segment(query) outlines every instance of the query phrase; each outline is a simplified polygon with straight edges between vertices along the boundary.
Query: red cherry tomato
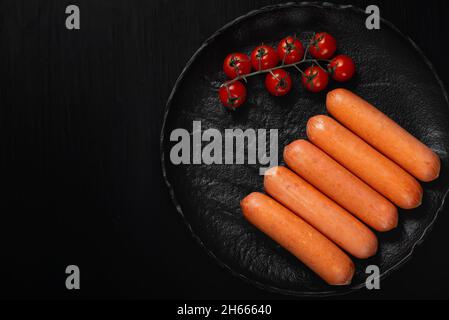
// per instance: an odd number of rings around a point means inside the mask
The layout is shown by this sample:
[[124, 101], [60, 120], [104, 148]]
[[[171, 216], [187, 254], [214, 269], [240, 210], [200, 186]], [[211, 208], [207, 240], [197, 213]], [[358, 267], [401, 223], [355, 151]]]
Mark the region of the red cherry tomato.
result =
[[302, 43], [294, 37], [288, 36], [279, 42], [277, 50], [280, 61], [284, 61], [285, 64], [289, 64], [297, 62], [301, 60], [304, 54], [304, 49]]
[[338, 55], [332, 59], [328, 66], [328, 70], [334, 80], [341, 82], [347, 81], [351, 79], [355, 72], [355, 65], [353, 61], [349, 56], [343, 55]]
[[282, 69], [276, 69], [271, 73], [267, 73], [265, 81], [265, 85], [267, 89], [272, 95], [277, 96], [282, 96], [287, 94], [291, 89], [292, 83], [291, 78], [288, 72]]
[[329, 80], [329, 78], [327, 72], [322, 69], [321, 67], [315, 66], [311, 66], [305, 70], [303, 75], [302, 78], [302, 82], [305, 88], [310, 91], [313, 92], [319, 92], [325, 89], [328, 84]]
[[223, 69], [225, 73], [228, 77], [232, 79], [238, 76], [247, 74], [251, 72], [251, 63], [249, 58], [246, 54], [237, 52], [238, 53], [232, 53], [227, 56], [224, 61], [223, 65]]
[[246, 88], [240, 81], [236, 81], [230, 84], [222, 86], [219, 90], [219, 97], [222, 104], [227, 107], [234, 109], [240, 107], [246, 100]]
[[271, 46], [265, 45], [260, 45], [253, 50], [251, 54], [251, 61], [252, 65], [255, 70], [264, 70], [272, 68], [277, 65], [279, 60], [276, 52]]
[[316, 34], [313, 38], [310, 43], [309, 51], [312, 56], [318, 59], [330, 59], [336, 51], [336, 41], [334, 37], [329, 34], [325, 32], [321, 32]]

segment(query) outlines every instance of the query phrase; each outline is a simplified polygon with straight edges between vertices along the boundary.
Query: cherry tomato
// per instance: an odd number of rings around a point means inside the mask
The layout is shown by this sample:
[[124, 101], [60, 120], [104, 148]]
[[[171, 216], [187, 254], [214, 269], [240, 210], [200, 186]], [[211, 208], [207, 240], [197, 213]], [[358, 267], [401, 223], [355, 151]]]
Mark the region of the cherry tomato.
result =
[[329, 34], [325, 32], [320, 32], [315, 35], [311, 41], [309, 49], [310, 54], [314, 57], [318, 59], [330, 59], [336, 51], [336, 41], [334, 37]]
[[292, 83], [291, 78], [288, 72], [282, 69], [276, 69], [271, 73], [267, 73], [265, 81], [265, 85], [267, 89], [272, 95], [277, 96], [282, 96], [288, 93], [291, 89]]
[[329, 78], [327, 72], [322, 69], [321, 67], [315, 66], [311, 66], [305, 70], [303, 75], [302, 78], [302, 82], [305, 88], [310, 91], [313, 92], [319, 92], [325, 89], [328, 84], [329, 80]]
[[252, 65], [255, 70], [264, 70], [272, 68], [277, 65], [279, 61], [278, 56], [275, 50], [271, 46], [265, 45], [260, 45], [253, 50], [251, 54], [251, 61]]
[[240, 106], [246, 101], [246, 88], [240, 81], [236, 81], [230, 84], [222, 86], [219, 90], [219, 96], [220, 100], [223, 105], [232, 109], [238, 108]]
[[238, 76], [247, 74], [251, 72], [251, 63], [249, 58], [246, 54], [237, 52], [238, 53], [232, 53], [227, 56], [224, 61], [223, 65], [223, 69], [225, 73], [228, 77], [232, 79]]
[[351, 79], [355, 72], [355, 65], [353, 61], [349, 56], [343, 55], [338, 55], [332, 59], [328, 66], [328, 70], [334, 80], [341, 82], [347, 81]]
[[285, 64], [289, 64], [297, 62], [301, 60], [304, 54], [304, 49], [302, 43], [294, 37], [288, 36], [280, 41], [277, 50], [280, 61], [284, 61]]

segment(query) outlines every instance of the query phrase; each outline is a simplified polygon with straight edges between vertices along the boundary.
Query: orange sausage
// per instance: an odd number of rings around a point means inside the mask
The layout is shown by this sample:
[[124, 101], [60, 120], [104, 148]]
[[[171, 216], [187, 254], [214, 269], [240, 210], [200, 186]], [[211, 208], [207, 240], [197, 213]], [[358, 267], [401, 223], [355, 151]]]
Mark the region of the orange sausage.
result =
[[440, 168], [440, 160], [437, 154], [413, 136], [391, 119], [372, 105], [360, 97], [349, 91], [344, 89], [336, 89], [327, 93], [327, 99], [326, 101], [327, 109], [331, 115], [356, 134], [418, 179], [426, 182], [434, 180], [439, 176]]
[[415, 208], [421, 204], [422, 196], [422, 189], [419, 183], [409, 174], [393, 162], [378, 152], [357, 136], [331, 118], [323, 115], [311, 117], [307, 124], [307, 135], [312, 142], [369, 185], [401, 208], [408, 209]]
[[306, 180], [326, 195], [370, 226], [376, 230], [382, 232], [391, 230], [397, 226], [398, 218], [397, 208], [389, 201], [378, 193], [318, 148], [306, 140], [296, 140], [284, 148], [284, 159], [288, 166]]
[[354, 256], [361, 259], [367, 258], [372, 256], [376, 253], [378, 245], [376, 236], [366, 226], [345, 210], [339, 206], [293, 172], [285, 167], [273, 167], [265, 172], [264, 181], [264, 186], [267, 193], [282, 204], [291, 210], [343, 249]]
[[307, 223], [277, 202], [264, 194], [253, 192], [241, 201], [241, 208], [246, 219], [294, 255], [330, 285], [345, 285], [350, 284], [354, 273], [354, 265], [350, 258], [334, 244], [315, 229]]

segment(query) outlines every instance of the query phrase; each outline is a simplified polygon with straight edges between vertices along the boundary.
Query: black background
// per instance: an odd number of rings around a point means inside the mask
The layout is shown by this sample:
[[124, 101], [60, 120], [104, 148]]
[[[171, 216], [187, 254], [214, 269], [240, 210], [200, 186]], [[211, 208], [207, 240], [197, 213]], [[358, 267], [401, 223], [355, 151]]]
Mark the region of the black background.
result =
[[[110, 0], [34, 1], [0, 0], [0, 298], [135, 298], [222, 299], [259, 298], [278, 299], [286, 297], [262, 291], [234, 277], [215, 263], [192, 238], [172, 203], [161, 175], [159, 140], [165, 103], [172, 87], [184, 65], [203, 41], [224, 24], [243, 14], [277, 1], [213, 1], [209, 0], [117, 1]], [[382, 291], [358, 291], [344, 298], [449, 298], [449, 260], [447, 249], [449, 218], [449, 205], [446, 205], [430, 235], [407, 264], [381, 283]], [[414, 40], [432, 62], [447, 88], [449, 83], [448, 32], [449, 3], [445, 1], [426, 1], [419, 4], [408, 1], [335, 1], [365, 7], [369, 4], [378, 4], [382, 15]], [[75, 264], [81, 268], [81, 290], [68, 291], [65, 287], [65, 266]], [[77, 4], [81, 11], [81, 30], [67, 30], [65, 9], [68, 4]]]

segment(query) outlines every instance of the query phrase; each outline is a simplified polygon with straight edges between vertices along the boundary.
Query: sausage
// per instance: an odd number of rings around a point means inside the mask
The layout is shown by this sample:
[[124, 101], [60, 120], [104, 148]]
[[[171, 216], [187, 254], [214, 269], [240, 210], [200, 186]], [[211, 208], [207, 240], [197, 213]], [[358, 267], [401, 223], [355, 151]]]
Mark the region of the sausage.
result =
[[261, 193], [255, 192], [244, 198], [241, 202], [241, 208], [246, 219], [257, 228], [277, 242], [295, 256], [330, 285], [345, 285], [350, 284], [354, 273], [354, 265], [350, 258], [338, 247], [310, 225], [277, 202], [269, 197]]
[[307, 222], [347, 252], [356, 257], [362, 259], [373, 256], [377, 251], [378, 244], [377, 239], [373, 232], [353, 216], [293, 172], [285, 167], [273, 167], [265, 172], [264, 181], [264, 187], [266, 192], [271, 196]]
[[305, 140], [296, 140], [285, 147], [284, 152], [284, 159], [287, 165], [304, 179], [348, 211], [352, 213], [375, 230], [382, 232], [388, 231], [396, 227], [398, 222], [398, 215], [396, 207], [389, 201], [358, 178], [314, 145]]
[[336, 89], [327, 93], [326, 105], [329, 113], [345, 126], [404, 169], [421, 181], [428, 182], [434, 180], [439, 176], [440, 168], [440, 160], [438, 155], [391, 119], [386, 115], [365, 100], [350, 91], [343, 89]]
[[381, 154], [353, 133], [341, 125], [331, 118], [323, 115], [320, 115], [310, 118], [307, 124], [307, 137], [316, 145], [342, 165], [388, 199], [401, 208], [406, 209], [414, 208], [420, 205], [422, 200], [422, 188], [418, 182], [409, 174], [393, 162]]

